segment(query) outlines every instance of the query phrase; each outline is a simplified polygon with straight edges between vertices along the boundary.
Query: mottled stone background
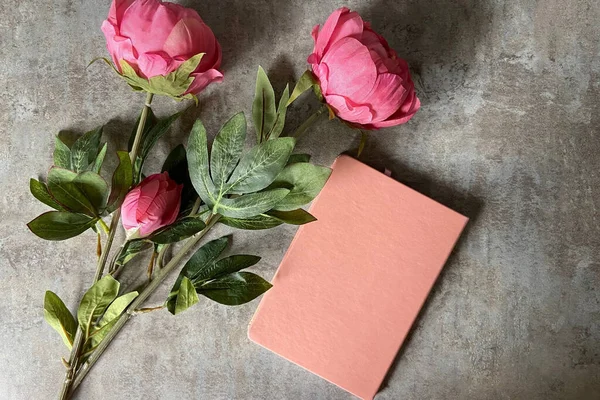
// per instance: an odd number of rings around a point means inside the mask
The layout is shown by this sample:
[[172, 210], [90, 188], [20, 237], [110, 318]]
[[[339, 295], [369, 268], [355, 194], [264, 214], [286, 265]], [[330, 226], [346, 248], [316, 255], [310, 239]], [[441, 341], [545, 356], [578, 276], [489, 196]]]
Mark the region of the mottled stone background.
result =
[[[222, 45], [226, 80], [202, 94], [200, 108], [191, 110], [154, 152], [149, 167], [155, 169], [168, 150], [184, 139], [195, 117], [201, 117], [212, 132], [238, 109], [250, 113], [255, 72], [260, 63], [273, 78], [278, 90], [301, 75], [312, 44], [310, 29], [343, 3], [361, 12], [411, 64], [423, 107], [410, 124], [372, 134], [363, 158], [376, 168], [388, 167], [395, 178], [472, 218], [377, 399], [600, 399], [600, 175], [600, 46], [600, 4], [595, 0], [446, 0], [266, 1], [225, 0], [204, 2], [187, 0], [213, 28]], [[113, 149], [122, 148], [143, 101], [100, 62], [85, 69], [91, 58], [106, 55], [100, 25], [108, 10], [108, 1], [58, 0], [3, 0], [0, 6], [0, 201], [0, 399], [53, 399], [64, 373], [59, 358], [67, 354], [61, 340], [43, 321], [42, 302], [45, 289], [56, 291], [72, 309], [93, 277], [95, 238], [90, 232], [68, 242], [50, 243], [29, 234], [25, 223], [47, 209], [28, 193], [28, 178], [46, 175], [56, 132], [65, 129], [84, 131], [108, 122], [105, 136]], [[204, 301], [176, 319], [165, 311], [135, 317], [79, 390], [78, 399], [350, 399], [351, 395], [248, 341], [245, 330], [258, 302], [232, 309]], [[296, 230], [291, 226], [266, 231], [236, 233], [235, 249], [261, 255], [260, 272], [271, 278]], [[358, 146], [358, 135], [333, 121], [314, 127], [299, 146], [327, 165], [341, 152]], [[316, 104], [304, 99], [290, 111], [289, 130], [297, 126]], [[155, 112], [163, 116], [183, 106], [163, 97], [155, 100]], [[117, 163], [112, 152], [109, 164]]]

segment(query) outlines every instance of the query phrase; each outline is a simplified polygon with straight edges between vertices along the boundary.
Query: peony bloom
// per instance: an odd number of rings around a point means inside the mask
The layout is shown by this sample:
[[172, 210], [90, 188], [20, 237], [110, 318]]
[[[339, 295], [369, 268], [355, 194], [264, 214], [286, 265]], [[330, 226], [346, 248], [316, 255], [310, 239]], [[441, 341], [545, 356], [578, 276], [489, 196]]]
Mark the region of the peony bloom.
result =
[[315, 44], [313, 52], [308, 59], [314, 74], [318, 80], [324, 99], [337, 116], [353, 125], [366, 129], [375, 129], [397, 125], [407, 122], [420, 107], [420, 103], [414, 91], [414, 85], [411, 79], [407, 62], [397, 57], [395, 51], [391, 49], [384, 38], [372, 30], [369, 23], [363, 21], [359, 14], [346, 8], [340, 8], [332, 13], [323, 26], [315, 26], [312, 33]]
[[137, 75], [143, 78], [149, 78], [160, 75], [164, 76], [176, 70], [182, 63], [196, 55], [204, 53], [200, 63], [189, 75], [194, 80], [182, 95], [190, 93], [196, 95], [210, 83], [222, 81], [224, 75], [218, 71], [221, 61], [221, 48], [212, 31], [203, 21], [196, 11], [179, 5], [158, 0], [113, 0], [108, 17], [102, 24], [102, 30], [107, 40], [107, 47], [118, 70], [123, 73], [120, 62], [124, 60], [134, 69]]
[[121, 207], [122, 221], [128, 237], [144, 237], [165, 226], [172, 224], [176, 219], [179, 213], [181, 196], [183, 185], [179, 185], [169, 177], [168, 172], [151, 175], [144, 180], [127, 194]]

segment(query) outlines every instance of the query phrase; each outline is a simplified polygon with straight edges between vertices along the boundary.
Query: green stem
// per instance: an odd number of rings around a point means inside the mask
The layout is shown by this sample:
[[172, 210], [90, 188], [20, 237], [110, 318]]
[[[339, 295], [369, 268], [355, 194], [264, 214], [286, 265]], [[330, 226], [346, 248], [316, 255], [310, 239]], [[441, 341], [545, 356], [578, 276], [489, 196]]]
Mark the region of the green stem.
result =
[[101, 219], [99, 219], [98, 222], [100, 226], [106, 234], [109, 234], [110, 229], [106, 223]]
[[308, 118], [305, 122], [301, 124], [291, 136], [297, 138], [304, 134], [318, 119], [324, 112], [328, 111], [327, 106], [324, 105], [320, 108]]
[[[68, 362], [69, 367], [67, 368], [64, 381], [59, 396], [59, 400], [65, 400], [69, 398], [74, 376], [77, 370], [85, 338], [80, 328], [78, 326]], [[102, 277], [108, 256], [119, 224], [120, 214], [120, 207], [112, 214], [111, 224], [108, 233], [107, 241], [98, 260], [93, 282], [94, 285]], [[130, 157], [132, 161], [136, 159], [139, 149], [145, 124], [153, 95], [148, 93], [144, 107], [142, 111]], [[106, 225], [100, 218], [99, 223]]]
[[71, 390], [71, 394], [80, 384], [96, 362], [119, 332], [133, 315], [135, 315], [137, 311], [143, 303], [159, 286], [164, 280], [179, 264], [183, 259], [217, 222], [220, 217], [219, 213], [209, 217], [205, 228], [195, 236], [189, 239], [185, 244], [166, 265], [163, 269], [159, 270], [154, 278], [135, 299], [128, 307], [125, 312], [121, 314], [117, 321], [106, 336], [92, 353], [86, 362], [77, 373], [73, 382]]

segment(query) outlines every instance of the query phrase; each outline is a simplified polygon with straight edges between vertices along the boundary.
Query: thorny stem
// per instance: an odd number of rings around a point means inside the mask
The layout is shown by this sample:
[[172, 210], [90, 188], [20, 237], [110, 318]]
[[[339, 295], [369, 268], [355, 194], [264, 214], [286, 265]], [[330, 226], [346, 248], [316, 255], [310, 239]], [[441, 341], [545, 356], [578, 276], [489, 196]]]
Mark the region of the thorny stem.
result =
[[[78, 326], [69, 358], [64, 381], [59, 396], [59, 400], [64, 400], [68, 399], [72, 391], [73, 379], [78, 367], [79, 360], [85, 338], [80, 328]], [[118, 227], [120, 216], [120, 207], [113, 213], [106, 243], [98, 261], [93, 283], [94, 284], [102, 277], [108, 256]], [[148, 93], [146, 99], [140, 118], [130, 157], [133, 163], [137, 156], [139, 149], [145, 124], [152, 100], [153, 95]], [[99, 220], [101, 224], [107, 225], [101, 220]]]
[[209, 215], [206, 226], [202, 231], [188, 240], [178, 253], [177, 252], [164, 268], [159, 271], [156, 275], [128, 307], [125, 312], [121, 314], [117, 321], [106, 336], [92, 353], [86, 362], [77, 373], [73, 382], [71, 389], [70, 394], [76, 389], [111, 342], [131, 317], [136, 314], [143, 303], [159, 286], [164, 280], [179, 264], [187, 254], [206, 234], [217, 222], [221, 218], [219, 214]]

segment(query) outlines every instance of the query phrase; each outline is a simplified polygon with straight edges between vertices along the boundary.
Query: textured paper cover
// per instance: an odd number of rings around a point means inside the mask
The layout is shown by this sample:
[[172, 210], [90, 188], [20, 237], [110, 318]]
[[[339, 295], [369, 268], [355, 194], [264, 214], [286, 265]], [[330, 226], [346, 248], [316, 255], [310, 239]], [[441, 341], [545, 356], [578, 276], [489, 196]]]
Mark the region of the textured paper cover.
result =
[[309, 210], [319, 221], [300, 227], [273, 280], [274, 287], [265, 294], [249, 327], [249, 338], [255, 342], [363, 399], [373, 399], [417, 315], [467, 221], [465, 217], [428, 198], [348, 156], [340, 156], [334, 164], [331, 177]]

